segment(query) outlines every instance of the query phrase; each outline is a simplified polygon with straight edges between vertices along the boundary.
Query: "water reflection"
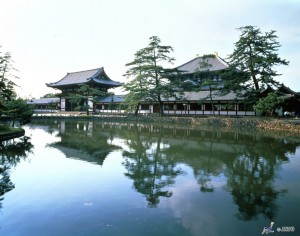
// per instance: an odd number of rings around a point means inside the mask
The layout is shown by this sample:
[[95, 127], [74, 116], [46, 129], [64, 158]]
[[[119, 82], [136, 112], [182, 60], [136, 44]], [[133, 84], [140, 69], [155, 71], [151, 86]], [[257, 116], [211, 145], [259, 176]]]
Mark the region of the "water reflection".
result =
[[2, 207], [2, 203], [1, 202], [4, 198], [3, 196], [5, 193], [10, 191], [15, 187], [13, 182], [10, 179], [10, 170], [11, 168], [16, 166], [21, 160], [26, 158], [28, 154], [32, 150], [33, 146], [29, 140], [30, 139], [26, 136], [18, 139], [13, 139], [5, 141], [0, 142], [0, 151], [1, 149], [0, 156], [0, 208]]
[[276, 140], [268, 138], [262, 138], [261, 140], [253, 145], [246, 146], [241, 153], [237, 153], [232, 161], [226, 163], [227, 168], [225, 174], [227, 177], [227, 188], [231, 193], [235, 202], [239, 208], [239, 213], [237, 217], [243, 220], [250, 220], [261, 214], [271, 220], [275, 218], [277, 209], [276, 200], [279, 194], [285, 193], [285, 190], [277, 190], [274, 186], [274, 182], [283, 163], [289, 160], [286, 154], [294, 152], [295, 154], [296, 145], [283, 139], [279, 140]]
[[194, 140], [175, 144], [176, 141], [170, 142], [171, 146], [170, 153], [175, 153], [177, 161], [179, 159], [186, 163], [193, 168], [193, 171], [202, 192], [214, 192], [214, 187], [210, 177], [216, 176], [225, 175], [227, 183], [223, 188], [231, 193], [234, 201], [237, 206], [239, 212], [235, 215], [242, 220], [251, 220], [260, 214], [269, 219], [274, 219], [277, 209], [276, 200], [278, 195], [287, 192], [283, 189], [278, 191], [274, 185], [275, 178], [278, 177], [279, 170], [283, 163], [288, 161], [287, 153], [295, 153], [296, 149], [299, 144], [291, 141], [261, 137], [254, 135], [244, 135], [236, 133], [208, 132], [206, 131], [199, 137], [194, 136]]
[[299, 142], [282, 138], [274, 139], [257, 134], [233, 132], [218, 130], [218, 131], [170, 126], [164, 127], [157, 125], [118, 123], [105, 123], [85, 121], [60, 121], [48, 122], [43, 124], [49, 126], [51, 131], [57, 130], [60, 141], [50, 145], [62, 151], [66, 156], [92, 162], [101, 165], [109, 153], [117, 149], [123, 149], [122, 153], [124, 158], [123, 165], [127, 171], [123, 175], [132, 180], [132, 187], [147, 199], [148, 207], [159, 207], [162, 198], [172, 198], [172, 189], [178, 177], [186, 173], [182, 166], [186, 166], [192, 169], [195, 181], [198, 185], [200, 194], [212, 194], [216, 189], [214, 178], [223, 178], [225, 183], [221, 188], [231, 194], [233, 201], [237, 207], [236, 217], [241, 220], [248, 221], [260, 216], [270, 219], [275, 219], [277, 210], [277, 200], [279, 195], [287, 193], [285, 189], [277, 189], [274, 183], [280, 172], [282, 164], [289, 161], [288, 154], [295, 153]]
[[52, 123], [52, 126], [49, 130], [54, 133], [55, 129], [54, 126], [58, 132], [57, 137], [59, 137], [60, 141], [51, 144], [49, 145], [58, 149], [65, 154], [66, 158], [71, 158], [78, 159], [102, 165], [105, 159], [110, 152], [119, 148], [115, 145], [109, 143], [109, 134], [100, 132], [93, 133], [93, 122], [71, 122], [61, 121]]
[[130, 132], [126, 132], [125, 137], [126, 143], [129, 147], [129, 151], [123, 151], [123, 157], [125, 158], [124, 165], [128, 172], [124, 174], [129, 178], [133, 180], [133, 185], [135, 190], [141, 193], [146, 197], [149, 207], [157, 207], [160, 201], [159, 197], [172, 197], [172, 191], [168, 190], [167, 187], [174, 185], [176, 176], [183, 173], [181, 169], [177, 167], [177, 161], [171, 158], [167, 154], [169, 146], [167, 143], [162, 142], [162, 135], [160, 128], [156, 137], [153, 138], [149, 136], [142, 140], [141, 133], [139, 127], [135, 124], [130, 130]]

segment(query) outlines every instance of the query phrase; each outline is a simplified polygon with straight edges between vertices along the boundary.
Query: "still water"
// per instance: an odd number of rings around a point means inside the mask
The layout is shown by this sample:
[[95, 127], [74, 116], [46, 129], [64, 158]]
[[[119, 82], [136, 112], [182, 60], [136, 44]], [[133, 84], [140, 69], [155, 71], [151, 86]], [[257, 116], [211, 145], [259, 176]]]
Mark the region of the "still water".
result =
[[[224, 235], [261, 235], [263, 228], [274, 222], [274, 235], [300, 235], [300, 140], [274, 137], [229, 131], [177, 127], [172, 125], [165, 127], [159, 125], [58, 120], [35, 121], [24, 127], [30, 139], [26, 142], [15, 140], [5, 144], [6, 148], [1, 151], [0, 190], [0, 235], [18, 236], [55, 235], [99, 235], [145, 236], [174, 235], [187, 236], [205, 235], [209, 236]], [[294, 226], [294, 233], [277, 232], [277, 228]]]

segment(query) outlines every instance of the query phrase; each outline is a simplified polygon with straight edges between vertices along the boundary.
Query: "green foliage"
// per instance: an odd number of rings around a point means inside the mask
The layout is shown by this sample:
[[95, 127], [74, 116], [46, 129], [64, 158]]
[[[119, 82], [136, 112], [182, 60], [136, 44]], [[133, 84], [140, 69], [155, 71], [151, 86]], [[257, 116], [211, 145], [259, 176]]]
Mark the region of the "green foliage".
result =
[[280, 46], [281, 46], [277, 40], [276, 31], [272, 30], [269, 32], [262, 33], [259, 28], [252, 26], [246, 26], [237, 29], [242, 32], [239, 39], [235, 44], [235, 49], [228, 59], [230, 65], [230, 69], [224, 77], [226, 80], [224, 90], [233, 90], [238, 92], [243, 91], [248, 91], [248, 94], [242, 94], [245, 96], [251, 95], [255, 97], [263, 90], [269, 86], [277, 86], [278, 82], [274, 80], [274, 77], [281, 75], [275, 71], [274, 67], [281, 65], [288, 65], [289, 62], [279, 57], [277, 52]]
[[15, 70], [12, 65], [12, 61], [10, 53], [5, 53], [3, 56], [0, 51], [0, 116], [4, 115], [12, 121], [12, 126], [14, 126], [17, 119], [21, 124], [26, 123], [29, 121], [33, 113], [33, 108], [29, 105], [24, 100], [20, 99], [16, 99], [16, 95], [14, 87], [17, 85], [11, 80], [18, 78], [12, 74], [11, 75], [11, 71]]
[[88, 116], [89, 114], [89, 110], [90, 108], [88, 104], [88, 99], [92, 96], [94, 100], [97, 97], [99, 97], [107, 95], [107, 92], [101, 90], [93, 87], [86, 84], [82, 84], [72, 93], [67, 96], [67, 97], [73, 105], [74, 106], [74, 110], [81, 111], [86, 111]]
[[125, 98], [125, 101], [130, 109], [135, 109], [137, 115], [137, 108], [141, 100], [142, 101], [146, 101], [158, 103], [160, 108], [160, 114], [163, 115], [162, 98], [175, 97], [174, 86], [174, 78], [171, 84], [171, 76], [173, 79], [178, 70], [175, 69], [165, 68], [163, 64], [172, 64], [176, 60], [168, 55], [174, 50], [171, 46], [164, 46], [160, 45], [160, 39], [156, 36], [151, 36], [148, 46], [137, 51], [134, 56], [134, 60], [131, 62], [126, 64], [129, 68], [124, 75], [126, 77], [131, 80], [124, 85], [125, 90], [129, 92]]
[[4, 56], [1, 51], [0, 54], [0, 116], [5, 108], [4, 103], [8, 100], [15, 99], [16, 95], [14, 88], [17, 85], [10, 79], [16, 78], [18, 77], [11, 75], [11, 71], [15, 69], [12, 66], [12, 61], [10, 53], [4, 53]]
[[60, 93], [48, 93], [44, 95], [40, 98], [51, 98], [60, 97]]
[[278, 97], [278, 96], [276, 93], [272, 92], [267, 95], [267, 97], [259, 99], [259, 100], [254, 106], [254, 110], [258, 113], [262, 115], [271, 115], [273, 114], [275, 109], [281, 104], [283, 103], [283, 99]]
[[12, 61], [10, 53], [5, 53], [3, 56], [1, 52], [0, 53], [0, 99], [7, 100], [9, 100], [15, 97], [16, 95], [14, 88], [16, 85], [11, 79], [16, 78], [18, 78], [10, 73], [10, 72], [15, 69], [12, 66]]
[[8, 101], [5, 102], [5, 109], [3, 113], [4, 115], [12, 121], [12, 127], [14, 127], [15, 123], [15, 121], [19, 121], [21, 124], [25, 124], [29, 122], [34, 111], [34, 107], [31, 105], [27, 104], [25, 100], [19, 98], [17, 99], [16, 99]]

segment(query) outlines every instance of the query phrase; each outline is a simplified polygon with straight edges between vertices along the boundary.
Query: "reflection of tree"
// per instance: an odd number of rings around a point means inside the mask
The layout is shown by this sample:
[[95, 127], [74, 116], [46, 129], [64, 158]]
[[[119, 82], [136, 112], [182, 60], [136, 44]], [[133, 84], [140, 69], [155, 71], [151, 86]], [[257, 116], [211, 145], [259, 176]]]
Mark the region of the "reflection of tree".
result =
[[[286, 192], [283, 190], [277, 191], [273, 185], [274, 180], [283, 161], [287, 161], [286, 150], [282, 144], [282, 143], [272, 139], [268, 139], [255, 144], [254, 146], [247, 146], [242, 154], [236, 156], [233, 162], [226, 163], [227, 188], [231, 193], [235, 202], [238, 206], [239, 211], [238, 218], [244, 220], [250, 220], [261, 214], [267, 218], [272, 220], [275, 217], [277, 209], [276, 200], [279, 194]], [[266, 148], [266, 143], [268, 143], [268, 147]]]
[[167, 151], [169, 156], [171, 156], [177, 161], [185, 163], [193, 168], [193, 172], [202, 192], [210, 192], [214, 190], [213, 182], [211, 177], [221, 175], [223, 172], [227, 178], [227, 183], [226, 188], [232, 195], [235, 203], [237, 204], [239, 212], [237, 215], [239, 219], [246, 220], [250, 220], [261, 214], [270, 219], [274, 218], [277, 209], [276, 202], [278, 195], [285, 192], [284, 190], [276, 190], [273, 183], [283, 162], [288, 161], [287, 153], [294, 153], [298, 144], [287, 140], [268, 138], [261, 136], [253, 135], [231, 134], [206, 131], [198, 135], [182, 141], [178, 143], [178, 139], [170, 139], [170, 147]]
[[167, 154], [175, 159], [188, 165], [193, 168], [193, 173], [197, 182], [200, 186], [200, 192], [214, 192], [214, 187], [212, 181], [212, 177], [217, 176], [221, 174], [223, 170], [223, 160], [218, 157], [222, 155], [226, 157], [226, 153], [222, 152], [218, 149], [218, 143], [216, 139], [216, 134], [213, 132], [206, 132], [205, 136], [202, 137], [202, 140], [196, 142], [183, 140], [182, 142], [175, 145], [170, 145], [170, 147], [167, 151]]
[[[17, 141], [13, 140], [11, 140], [5, 141], [0, 144], [1, 155], [0, 153], [0, 201], [4, 200], [3, 195], [14, 188], [14, 184], [11, 182], [9, 172], [10, 168], [16, 166], [18, 162], [20, 162], [21, 159], [25, 159], [33, 147], [33, 146], [30, 141], [29, 143], [28, 137], [23, 137]], [[0, 209], [1, 207], [1, 201], [0, 203]]]
[[30, 152], [33, 147], [28, 137], [22, 137], [24, 138], [16, 139], [17, 140], [12, 139], [7, 141], [3, 141], [0, 145], [1, 154], [0, 155], [1, 159], [0, 160], [0, 165], [8, 166], [9, 167], [16, 166], [20, 161], [22, 159], [26, 158], [28, 154], [28, 152]]
[[[210, 152], [207, 163], [207, 168], [201, 169], [197, 172], [199, 173], [194, 173], [198, 181], [197, 181], [200, 186], [201, 186], [200, 189], [201, 192], [213, 192], [214, 190], [213, 186], [211, 183], [211, 154]], [[213, 145], [213, 140], [211, 143], [210, 150], [211, 153]]]
[[125, 175], [134, 181], [133, 185], [136, 190], [146, 196], [149, 207], [157, 207], [160, 201], [159, 197], [172, 197], [172, 192], [165, 189], [168, 186], [172, 185], [176, 176], [183, 172], [178, 167], [176, 170], [176, 162], [165, 154], [165, 150], [168, 148], [166, 144], [162, 143], [161, 138], [161, 134], [153, 140], [148, 140], [145, 142], [141, 141], [140, 133], [138, 131], [136, 126], [134, 133], [134, 138], [131, 134], [130, 141], [127, 143], [131, 151], [124, 151], [123, 155], [126, 159], [124, 165], [128, 171]]
[[9, 174], [9, 168], [6, 166], [2, 166], [0, 170], [0, 209], [2, 207], [2, 203], [1, 202], [4, 198], [2, 196], [7, 192], [13, 189], [14, 188], [14, 184], [11, 182]]

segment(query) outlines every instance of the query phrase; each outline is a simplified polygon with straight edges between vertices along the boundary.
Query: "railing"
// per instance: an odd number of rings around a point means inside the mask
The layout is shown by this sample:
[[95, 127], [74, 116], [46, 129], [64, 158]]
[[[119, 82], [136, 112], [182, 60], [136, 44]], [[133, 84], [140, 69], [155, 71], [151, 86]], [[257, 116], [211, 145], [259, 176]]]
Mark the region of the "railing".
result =
[[[254, 116], [256, 115], [255, 111], [229, 111], [221, 110], [223, 111], [217, 110], [213, 111], [201, 110], [164, 110], [164, 114], [169, 115], [199, 115], [197, 116], [206, 115], [211, 115], [232, 116]], [[74, 115], [85, 114], [86, 112], [73, 111], [73, 112], [69, 111], [67, 112], [51, 109], [35, 109], [34, 112], [37, 113], [54, 113], [71, 115], [74, 114]], [[128, 113], [133, 115], [134, 111], [129, 112], [125, 110], [120, 110], [116, 109], [112, 110], [98, 110], [98, 109], [93, 113], [98, 114], [123, 114]], [[138, 113], [146, 115], [150, 114], [154, 114], [149, 110], [139, 110]]]
[[221, 110], [223, 111], [217, 110], [213, 111], [201, 110], [164, 110], [164, 114], [175, 115], [197, 115], [201, 116], [202, 115], [212, 115], [231, 116], [254, 116], [256, 115], [255, 111], [231, 111]]
[[34, 112], [37, 113], [56, 113], [60, 111], [56, 109], [55, 109], [34, 109]]

